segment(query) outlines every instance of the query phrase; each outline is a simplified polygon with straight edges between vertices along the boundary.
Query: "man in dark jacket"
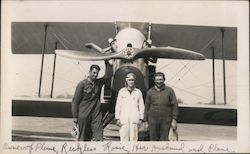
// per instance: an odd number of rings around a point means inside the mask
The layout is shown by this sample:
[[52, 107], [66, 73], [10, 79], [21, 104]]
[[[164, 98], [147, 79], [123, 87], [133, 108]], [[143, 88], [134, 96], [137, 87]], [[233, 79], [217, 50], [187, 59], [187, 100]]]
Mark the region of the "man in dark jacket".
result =
[[79, 136], [78, 140], [81, 141], [89, 141], [93, 140], [95, 141], [99, 141], [103, 140], [103, 126], [101, 109], [100, 96], [102, 87], [105, 83], [112, 75], [112, 68], [109, 62], [105, 61], [106, 69], [106, 71], [104, 77], [97, 79], [100, 69], [101, 68], [97, 65], [92, 65], [90, 68], [89, 72], [89, 76], [85, 79], [83, 81], [79, 82], [76, 88], [72, 103], [72, 114], [75, 122], [76, 121], [79, 125]]
[[166, 86], [164, 83], [165, 79], [165, 75], [161, 72], [157, 72], [155, 75], [154, 83], [155, 81], [155, 86], [149, 89], [147, 93], [145, 104], [145, 121], [148, 122], [150, 135], [150, 140], [153, 141], [168, 141], [169, 139], [168, 137], [170, 128], [171, 126], [173, 130], [177, 130], [177, 126], [178, 106], [174, 90], [170, 87]]

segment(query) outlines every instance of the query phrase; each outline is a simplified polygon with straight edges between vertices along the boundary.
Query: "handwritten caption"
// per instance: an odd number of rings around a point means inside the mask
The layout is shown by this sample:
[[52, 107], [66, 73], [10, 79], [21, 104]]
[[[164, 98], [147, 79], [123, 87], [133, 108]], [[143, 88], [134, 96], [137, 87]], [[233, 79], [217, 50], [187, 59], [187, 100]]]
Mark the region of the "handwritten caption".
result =
[[67, 142], [53, 145], [53, 143], [41, 142], [35, 142], [22, 144], [13, 142], [5, 142], [3, 145], [3, 150], [27, 153], [32, 154], [41, 153], [41, 152], [45, 153], [62, 154], [71, 154], [78, 153], [76, 154], [91, 153], [99, 153], [97, 152], [110, 153], [118, 152], [127, 153], [154, 153], [161, 152], [159, 153], [167, 152], [188, 153], [186, 152], [197, 153], [205, 153], [209, 152], [226, 153], [232, 153], [236, 152], [229, 147], [225, 145], [213, 144], [198, 144], [190, 146], [184, 143], [173, 143], [169, 142], [163, 143], [164, 142], [159, 143], [159, 144], [155, 142], [149, 143], [140, 142], [128, 143], [125, 144], [121, 142], [115, 142], [110, 141], [106, 142], [100, 142], [96, 143], [92, 142], [93, 143], [87, 142], [75, 142], [77, 143], [71, 142], [72, 143]]

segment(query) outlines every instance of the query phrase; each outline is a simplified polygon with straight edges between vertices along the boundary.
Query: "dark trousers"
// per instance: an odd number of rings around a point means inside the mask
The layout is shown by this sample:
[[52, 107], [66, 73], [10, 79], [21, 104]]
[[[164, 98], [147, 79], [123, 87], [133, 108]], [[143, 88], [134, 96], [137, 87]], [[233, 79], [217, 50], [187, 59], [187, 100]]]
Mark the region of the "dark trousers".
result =
[[82, 118], [78, 120], [79, 126], [79, 132], [80, 130], [79, 139], [77, 140], [82, 141], [92, 141], [90, 140], [97, 141], [102, 141], [103, 139], [103, 128], [102, 115], [101, 113], [96, 116], [89, 115], [91, 116], [83, 118]]
[[171, 126], [171, 120], [167, 115], [166, 117], [166, 113], [164, 114], [150, 114], [148, 119], [149, 125], [150, 137], [150, 141], [168, 141], [169, 139], [168, 137], [170, 128]]

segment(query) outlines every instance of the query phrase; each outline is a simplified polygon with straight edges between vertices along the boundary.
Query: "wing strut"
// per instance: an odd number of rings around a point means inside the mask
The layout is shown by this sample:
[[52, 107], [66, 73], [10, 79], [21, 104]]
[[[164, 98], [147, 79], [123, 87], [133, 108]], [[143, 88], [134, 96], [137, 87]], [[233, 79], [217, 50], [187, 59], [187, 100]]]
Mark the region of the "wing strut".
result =
[[43, 70], [44, 60], [44, 56], [46, 48], [47, 33], [48, 25], [49, 24], [45, 24], [44, 27], [44, 39], [42, 51], [42, 57], [41, 64], [40, 79], [39, 84], [38, 97], [40, 97], [41, 93], [41, 88], [42, 80]]
[[[50, 98], [54, 97], [53, 96], [54, 82], [55, 71], [56, 65], [56, 55], [57, 57], [56, 53], [54, 53], [54, 57], [53, 70], [52, 78], [51, 91]], [[55, 42], [55, 51], [58, 47], [58, 42]]]
[[224, 105], [228, 104], [227, 103], [226, 94], [226, 77], [225, 68], [226, 70], [225, 65], [225, 59], [224, 44], [224, 36], [225, 30], [223, 29], [221, 29], [221, 33], [222, 37], [221, 36], [222, 42], [222, 53], [223, 67], [223, 80], [224, 94]]
[[215, 59], [214, 52], [214, 48], [212, 45], [211, 49], [212, 47], [212, 70], [213, 74], [212, 72], [213, 84], [213, 104], [216, 104], [216, 98], [215, 83]]
[[151, 23], [149, 23], [148, 32], [147, 43], [151, 44], [150, 45], [150, 48], [152, 44], [151, 35]]

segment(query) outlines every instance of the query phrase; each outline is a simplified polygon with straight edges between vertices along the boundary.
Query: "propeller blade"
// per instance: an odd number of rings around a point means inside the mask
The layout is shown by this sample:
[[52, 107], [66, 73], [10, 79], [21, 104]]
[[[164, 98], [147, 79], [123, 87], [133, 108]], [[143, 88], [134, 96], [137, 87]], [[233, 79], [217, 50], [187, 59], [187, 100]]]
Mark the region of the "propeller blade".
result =
[[66, 50], [58, 49], [54, 52], [58, 55], [73, 59], [79, 60], [92, 61], [106, 60], [115, 59], [134, 60], [140, 58], [152, 57], [153, 58], [158, 58], [179, 59], [200, 60], [205, 60], [205, 56], [199, 53], [190, 50], [178, 48], [170, 47], [156, 47], [152, 48], [145, 48], [141, 49], [135, 48], [127, 48], [120, 52], [116, 53], [102, 53], [95, 51], [82, 51], [70, 50]]
[[70, 50], [66, 50], [58, 49], [54, 52], [58, 55], [69, 58], [78, 60], [93, 61], [105, 60], [116, 59], [124, 59], [124, 56], [122, 56], [122, 53], [102, 53], [94, 51], [82, 51]]
[[180, 59], [197, 60], [205, 60], [205, 56], [199, 53], [189, 50], [180, 48], [176, 48], [168, 46], [169, 47], [158, 47], [148, 48], [138, 49], [134, 56], [134, 59], [141, 58], [149, 57], [156, 58], [161, 58], [176, 59]]

